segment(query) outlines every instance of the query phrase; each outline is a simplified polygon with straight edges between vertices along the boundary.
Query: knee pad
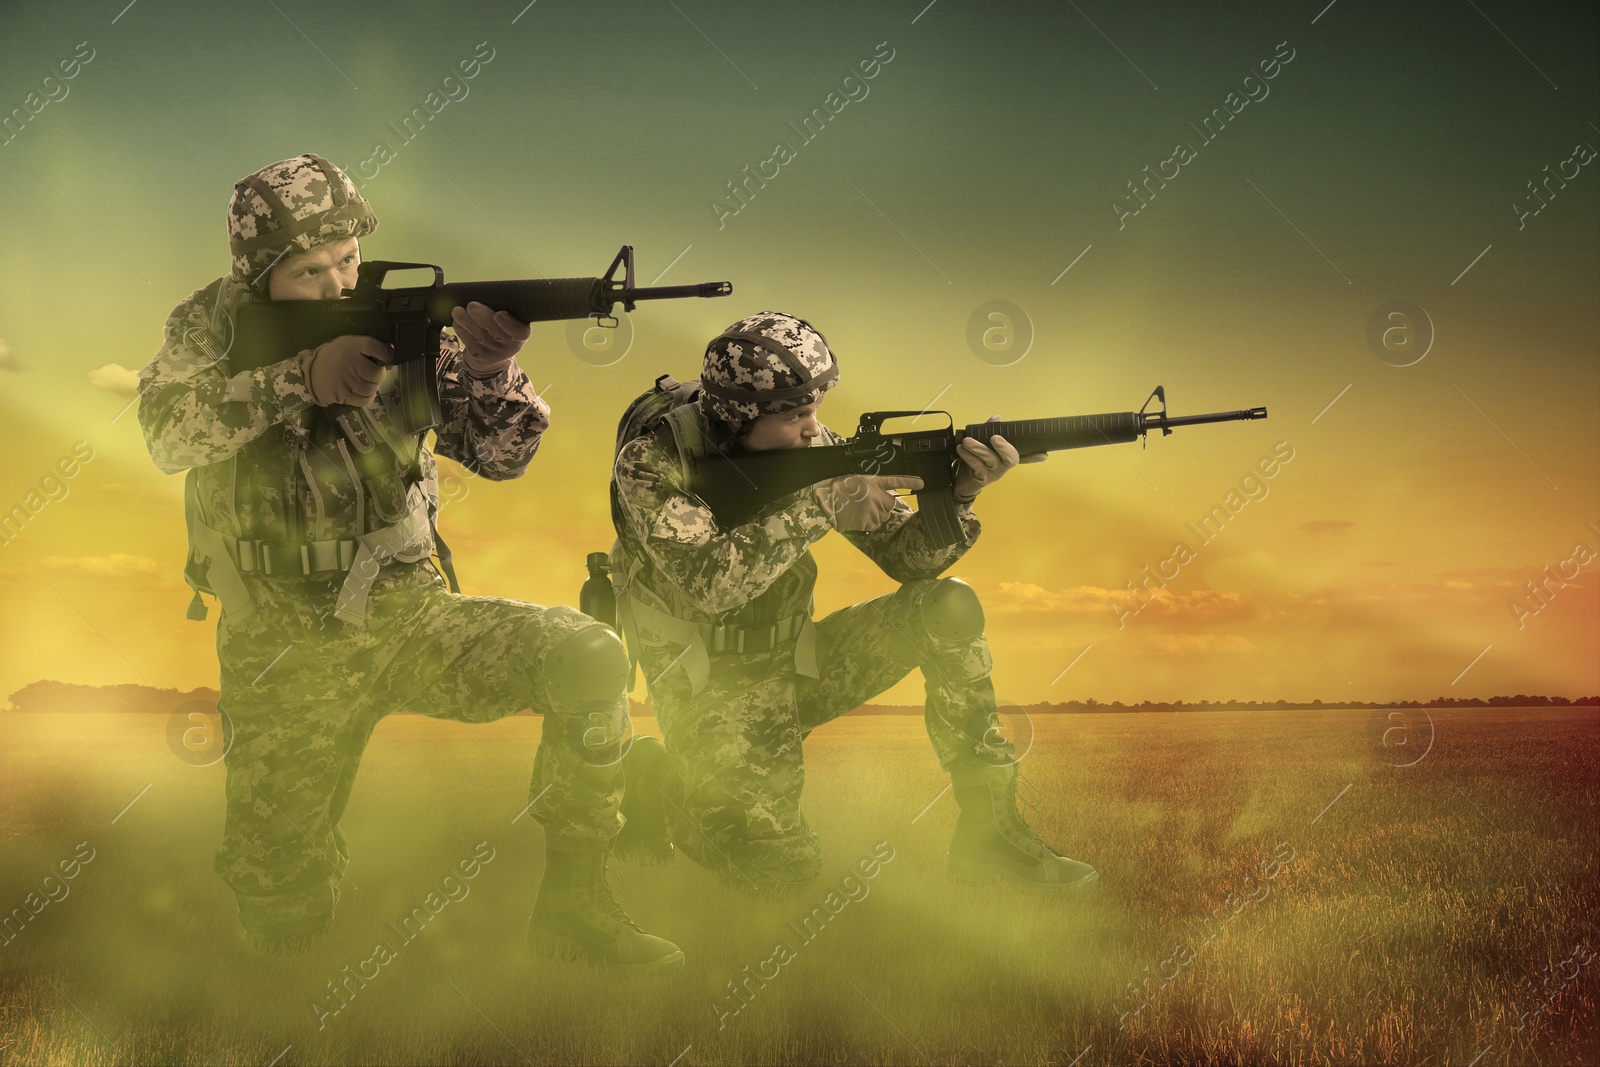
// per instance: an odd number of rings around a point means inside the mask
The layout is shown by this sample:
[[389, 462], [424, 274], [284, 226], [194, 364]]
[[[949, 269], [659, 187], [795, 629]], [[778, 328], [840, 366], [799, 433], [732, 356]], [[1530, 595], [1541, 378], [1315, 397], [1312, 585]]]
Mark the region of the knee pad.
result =
[[934, 582], [922, 599], [919, 609], [923, 626], [928, 635], [938, 642], [946, 644], [963, 644], [971, 641], [983, 634], [985, 619], [981, 604], [975, 591], [963, 581], [953, 578], [942, 578]]
[[619, 701], [628, 689], [630, 663], [622, 642], [610, 628], [596, 624], [571, 634], [549, 650], [544, 659], [542, 674], [550, 700], [560, 707], [569, 709], [599, 701]]

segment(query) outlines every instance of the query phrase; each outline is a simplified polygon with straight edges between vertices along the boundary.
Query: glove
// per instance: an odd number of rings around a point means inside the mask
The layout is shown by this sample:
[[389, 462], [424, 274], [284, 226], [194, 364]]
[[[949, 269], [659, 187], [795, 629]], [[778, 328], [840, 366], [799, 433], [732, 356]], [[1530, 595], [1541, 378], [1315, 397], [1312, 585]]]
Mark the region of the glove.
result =
[[327, 342], [315, 349], [301, 354], [306, 379], [316, 405], [350, 404], [365, 407], [372, 403], [387, 365], [393, 361], [393, 349], [387, 344], [373, 337], [344, 335]]
[[815, 495], [836, 530], [842, 531], [871, 531], [883, 524], [894, 510], [897, 499], [891, 491], [897, 489], [921, 490], [923, 483], [921, 478], [868, 475], [852, 475], [830, 481], [816, 488]]
[[[955, 478], [954, 493], [957, 502], [970, 504], [983, 489], [997, 481], [1008, 471], [1020, 463], [1033, 463], [1045, 461], [1048, 453], [1038, 453], [1023, 457], [1019, 456], [1018, 450], [1002, 437], [996, 435], [989, 438], [989, 446], [972, 437], [963, 439], [957, 447], [957, 453], [964, 465]], [[993, 415], [988, 421], [999, 421], [999, 415]]]
[[531, 335], [531, 327], [503, 311], [496, 312], [475, 300], [466, 306], [452, 309], [453, 326], [464, 347], [463, 355], [468, 374], [479, 379], [492, 378], [506, 369]]

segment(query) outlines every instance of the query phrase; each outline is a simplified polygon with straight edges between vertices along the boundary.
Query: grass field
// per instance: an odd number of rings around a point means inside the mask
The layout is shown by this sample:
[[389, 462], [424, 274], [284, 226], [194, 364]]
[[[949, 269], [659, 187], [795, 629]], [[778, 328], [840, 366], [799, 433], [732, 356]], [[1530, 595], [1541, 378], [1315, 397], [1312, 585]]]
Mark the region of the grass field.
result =
[[[674, 980], [632, 982], [528, 957], [522, 935], [542, 864], [542, 829], [520, 813], [541, 722], [524, 716], [485, 726], [390, 717], [374, 736], [344, 824], [353, 860], [332, 931], [305, 957], [262, 957], [236, 935], [231, 895], [209, 869], [221, 826], [222, 766], [190, 767], [173, 756], [159, 715], [0, 716], [4, 849], [0, 910], [54, 896], [0, 947], [0, 1063], [708, 1063], [1081, 1064], [1166, 1063], [1557, 1064], [1597, 1062], [1600, 886], [1600, 721], [1590, 709], [1434, 711], [1431, 749], [1410, 767], [1428, 728], [1419, 716], [1408, 748], [1382, 748], [1370, 713], [1349, 711], [1039, 716], [1023, 771], [1041, 797], [1032, 823], [1061, 851], [1094, 864], [1102, 877], [1091, 895], [1061, 900], [947, 885], [941, 863], [956, 811], [916, 717], [851, 717], [819, 729], [808, 743], [807, 815], [825, 840], [826, 870], [811, 893], [785, 903], [751, 903], [690, 864], [624, 871], [619, 890], [637, 921], [683, 946], [689, 966]], [[485, 841], [494, 857], [413, 941], [399, 942], [390, 929]], [[369, 957], [380, 938], [399, 947], [373, 978], [338, 1000], [329, 986]], [[876, 874], [825, 898], [879, 841], [894, 853]], [[824, 909], [804, 941], [793, 926], [815, 907]]]

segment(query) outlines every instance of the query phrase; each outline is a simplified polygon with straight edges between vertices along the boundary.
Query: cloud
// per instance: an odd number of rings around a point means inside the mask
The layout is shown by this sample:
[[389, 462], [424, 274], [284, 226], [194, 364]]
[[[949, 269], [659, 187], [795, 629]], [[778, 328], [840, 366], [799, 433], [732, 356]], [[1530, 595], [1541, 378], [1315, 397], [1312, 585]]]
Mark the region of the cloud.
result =
[[1197, 589], [1186, 593], [1174, 594], [1167, 590], [1158, 589], [1146, 594], [1148, 605], [1141, 614], [1150, 613], [1156, 618], [1181, 623], [1204, 623], [1237, 622], [1256, 618], [1259, 613], [1256, 601], [1246, 598], [1244, 594], [1210, 589]]
[[1134, 655], [1164, 657], [1185, 656], [1224, 652], [1255, 652], [1259, 645], [1242, 635], [1209, 633], [1189, 634], [1156, 633], [1139, 636], [1126, 646], [1126, 651]]
[[88, 371], [86, 378], [91, 385], [124, 396], [135, 396], [138, 390], [138, 380], [136, 372], [115, 363], [109, 363]]
[[1069, 615], [1105, 613], [1120, 617], [1132, 612], [1145, 621], [1156, 619], [1179, 624], [1232, 622], [1255, 618], [1259, 614], [1256, 605], [1239, 593], [1207, 589], [1199, 589], [1181, 593], [1153, 586], [1139, 587], [1137, 598], [1133, 592], [1092, 586], [1078, 586], [1056, 591], [1030, 583], [1001, 582], [999, 598], [992, 598], [995, 613], [1012, 613]]
[[1458, 568], [1448, 571], [1438, 572], [1438, 577], [1445, 580], [1444, 584], [1451, 588], [1463, 588], [1451, 583], [1475, 581], [1475, 584], [1484, 586], [1493, 585], [1505, 587], [1520, 587], [1524, 581], [1539, 578], [1539, 571], [1533, 566], [1520, 567], [1479, 566], [1477, 567]]
[[26, 370], [27, 366], [14, 356], [9, 345], [4, 339], [0, 337], [0, 370], [5, 370], [13, 372], [20, 372]]
[[993, 610], [1026, 613], [1045, 613], [1076, 614], [1107, 611], [1112, 602], [1122, 603], [1123, 595], [1117, 591], [1093, 586], [1078, 586], [1058, 591], [1050, 590], [1036, 584], [1006, 581], [1000, 583], [1000, 596]]
[[156, 561], [147, 557], [118, 553], [102, 556], [72, 557], [50, 556], [42, 561], [44, 568], [57, 571], [66, 571], [99, 576], [116, 576], [136, 574], [157, 574], [160, 568]]
[[1343, 533], [1357, 525], [1353, 521], [1327, 519], [1301, 523], [1300, 528], [1306, 532], [1315, 534], [1324, 533]]

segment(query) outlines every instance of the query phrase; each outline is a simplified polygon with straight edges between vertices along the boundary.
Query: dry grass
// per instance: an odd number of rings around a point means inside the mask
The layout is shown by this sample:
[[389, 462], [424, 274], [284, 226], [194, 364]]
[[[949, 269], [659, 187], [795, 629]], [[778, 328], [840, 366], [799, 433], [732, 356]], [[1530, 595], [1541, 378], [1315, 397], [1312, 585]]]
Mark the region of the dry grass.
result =
[[[153, 716], [7, 716], [2, 719], [5, 851], [0, 909], [20, 905], [53, 865], [88, 840], [96, 858], [0, 952], [0, 1058], [17, 1063], [423, 1063], [800, 1063], [1196, 1063], [1533, 1064], [1596, 1062], [1598, 966], [1562, 966], [1578, 943], [1598, 949], [1597, 763], [1600, 735], [1595, 709], [1435, 712], [1436, 743], [1420, 764], [1395, 769], [1373, 752], [1368, 714], [1341, 711], [1067, 716], [1042, 719], [1023, 770], [1042, 795], [1034, 823], [1060, 849], [1101, 869], [1093, 895], [1065, 901], [948, 886], [940, 865], [955, 811], [948, 793], [912, 823], [944, 785], [916, 718], [846, 718], [811, 738], [807, 812], [826, 842], [828, 867], [813, 892], [793, 902], [752, 904], [686, 863], [664, 870], [624, 869], [623, 893], [636, 920], [683, 945], [690, 965], [673, 981], [629, 982], [528, 958], [521, 937], [542, 862], [542, 830], [518, 814], [540, 725], [525, 716], [481, 728], [412, 718], [386, 720], [374, 739], [346, 819], [352, 879], [330, 935], [307, 956], [286, 959], [254, 955], [235, 933], [231, 895], [209, 870], [221, 823], [221, 767], [191, 769], [167, 751], [163, 721]], [[470, 889], [319, 1029], [314, 1002], [332, 1005], [325, 983], [370, 954], [376, 941], [484, 839], [497, 851]], [[896, 858], [808, 944], [789, 930], [878, 841], [890, 842]], [[783, 940], [795, 955], [764, 988], [755, 981], [736, 1015], [726, 986], [770, 957]], [[1518, 1030], [1517, 986], [1549, 979], [1545, 1010]], [[1205, 915], [1232, 915], [1226, 897], [1266, 886], [1206, 943]], [[1296, 857], [1269, 882], [1258, 867], [1283, 843]], [[1150, 1005], [1118, 1026], [1148, 976]], [[111, 820], [149, 782], [152, 788], [113, 825]], [[1180, 942], [1193, 954], [1180, 970], [1172, 959]]]

